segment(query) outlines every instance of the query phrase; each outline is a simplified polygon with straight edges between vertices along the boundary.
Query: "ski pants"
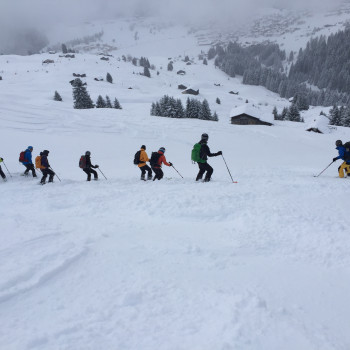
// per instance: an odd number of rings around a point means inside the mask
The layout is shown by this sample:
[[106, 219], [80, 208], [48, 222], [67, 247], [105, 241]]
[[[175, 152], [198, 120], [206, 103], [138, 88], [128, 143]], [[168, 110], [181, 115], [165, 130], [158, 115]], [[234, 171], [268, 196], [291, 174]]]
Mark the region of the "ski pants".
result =
[[348, 164], [348, 163], [344, 161], [338, 169], [339, 175], [340, 178], [344, 178], [344, 169], [349, 177], [350, 175], [350, 164]]
[[43, 174], [43, 177], [41, 179], [41, 183], [45, 183], [47, 177], [49, 174], [49, 182], [53, 182], [53, 178], [55, 175], [55, 174], [51, 169], [47, 168], [41, 170]]
[[37, 176], [35, 170], [34, 165], [32, 164], [25, 164], [23, 165], [27, 168], [26, 169], [24, 173], [26, 175], [30, 172], [28, 171], [32, 171], [33, 178], [34, 177], [36, 177]]
[[6, 177], [6, 176], [2, 170], [1, 165], [0, 168], [0, 175], [4, 180]]
[[91, 168], [84, 168], [83, 170], [87, 175], [87, 181], [91, 181], [91, 174], [95, 175], [94, 176], [94, 179], [98, 179], [98, 175], [96, 171]]
[[200, 169], [196, 178], [196, 181], [201, 180], [203, 176], [206, 171], [205, 181], [210, 181], [211, 177], [212, 174], [214, 170], [213, 169], [208, 163], [198, 163], [199, 169]]
[[154, 170], [155, 175], [153, 179], [154, 182], [156, 179], [161, 180], [163, 178], [164, 174], [161, 168], [159, 167], [152, 167], [153, 172]]
[[152, 176], [152, 172], [151, 168], [147, 165], [144, 166], [139, 168], [141, 171], [143, 176], [145, 176], [146, 172], [148, 172], [148, 176]]

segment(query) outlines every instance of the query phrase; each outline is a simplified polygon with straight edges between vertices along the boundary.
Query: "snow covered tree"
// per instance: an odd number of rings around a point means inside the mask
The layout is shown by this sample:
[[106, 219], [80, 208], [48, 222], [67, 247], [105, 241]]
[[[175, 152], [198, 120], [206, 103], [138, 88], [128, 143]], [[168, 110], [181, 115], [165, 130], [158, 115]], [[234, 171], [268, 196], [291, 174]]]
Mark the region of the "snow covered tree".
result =
[[207, 120], [211, 120], [212, 118], [212, 116], [208, 101], [205, 98], [201, 105], [201, 112], [199, 118], [200, 119]]
[[116, 97], [114, 100], [113, 107], [116, 109], [122, 109], [122, 108], [118, 100], [117, 99]]
[[94, 108], [94, 105], [92, 100], [81, 80], [78, 78], [74, 80], [73, 85], [73, 92], [74, 108], [77, 109], [87, 109]]
[[211, 120], [214, 121], [218, 121], [219, 120], [216, 110], [213, 115]]
[[143, 75], [147, 77], [151, 78], [151, 75], [148, 67], [144, 67], [144, 71]]
[[106, 95], [106, 101], [105, 99], [106, 103], [106, 108], [113, 108], [111, 102], [110, 98], [108, 98], [110, 97]]
[[213, 47], [209, 49], [208, 54], [208, 58], [209, 60], [213, 59], [216, 55], [216, 51], [214, 47]]
[[100, 95], [99, 95], [97, 100], [96, 103], [96, 108], [106, 108], [106, 103], [102, 96]]
[[330, 116], [330, 125], [341, 126], [341, 116], [339, 108], [337, 106], [333, 106], [333, 108], [329, 110]]
[[56, 101], [62, 101], [62, 97], [60, 95], [57, 91], [55, 91], [54, 98], [52, 98]]
[[186, 55], [184, 60], [185, 62], [189, 62], [190, 60], [188, 55]]
[[288, 108], [286, 107], [284, 107], [280, 116], [281, 118], [281, 120], [287, 120], [288, 110]]
[[67, 54], [68, 53], [67, 46], [64, 44], [62, 44], [62, 52], [63, 54]]
[[172, 62], [169, 62], [167, 68], [168, 71], [173, 71], [173, 66]]
[[113, 79], [110, 73], [107, 73], [106, 77], [106, 81], [112, 84], [113, 83]]
[[208, 65], [208, 62], [206, 58], [203, 59], [203, 64], [206, 65]]
[[272, 113], [274, 116], [274, 120], [280, 120], [280, 117], [277, 110], [277, 109], [276, 105], [273, 109]]
[[301, 119], [299, 110], [297, 105], [293, 103], [289, 108], [287, 114], [287, 120], [297, 122], [301, 122]]
[[219, 104], [221, 104], [221, 100], [217, 97], [216, 99], [216, 103]]

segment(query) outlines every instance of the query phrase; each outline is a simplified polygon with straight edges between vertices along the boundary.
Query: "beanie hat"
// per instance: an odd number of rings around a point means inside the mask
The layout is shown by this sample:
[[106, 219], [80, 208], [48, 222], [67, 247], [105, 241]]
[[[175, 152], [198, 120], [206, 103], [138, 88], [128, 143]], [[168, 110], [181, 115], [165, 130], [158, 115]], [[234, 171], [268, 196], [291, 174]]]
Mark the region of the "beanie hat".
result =
[[146, 150], [146, 146], [144, 144], [143, 146], [142, 144], [141, 149]]
[[201, 135], [201, 140], [207, 141], [209, 137], [208, 134], [204, 133]]
[[162, 147], [158, 150], [163, 153], [165, 152], [165, 148], [163, 147]]
[[44, 155], [48, 156], [49, 152], [48, 150], [45, 150], [41, 153]]
[[86, 151], [85, 154], [86, 156], [90, 156], [91, 154], [91, 152], [90, 151]]
[[335, 144], [336, 144], [337, 147], [342, 146], [342, 141], [341, 140], [337, 140]]
[[33, 146], [29, 146], [27, 147], [29, 150], [33, 150]]

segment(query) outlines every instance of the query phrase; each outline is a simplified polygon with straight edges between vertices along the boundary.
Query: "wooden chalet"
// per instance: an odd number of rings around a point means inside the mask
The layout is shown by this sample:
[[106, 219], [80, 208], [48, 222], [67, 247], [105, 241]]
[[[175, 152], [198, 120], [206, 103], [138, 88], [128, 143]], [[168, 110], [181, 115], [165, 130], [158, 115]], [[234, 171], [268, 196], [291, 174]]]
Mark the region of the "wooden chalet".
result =
[[258, 108], [249, 106], [242, 106], [233, 109], [230, 114], [231, 124], [242, 125], [261, 125], [272, 126], [273, 115], [270, 116], [263, 113]]

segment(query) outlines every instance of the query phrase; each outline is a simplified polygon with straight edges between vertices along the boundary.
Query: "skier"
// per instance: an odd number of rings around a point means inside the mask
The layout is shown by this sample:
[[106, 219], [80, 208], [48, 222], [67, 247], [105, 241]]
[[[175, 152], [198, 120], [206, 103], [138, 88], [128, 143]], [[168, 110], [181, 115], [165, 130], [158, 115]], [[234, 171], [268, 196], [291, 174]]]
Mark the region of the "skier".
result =
[[94, 176], [94, 180], [98, 181], [98, 173], [94, 170], [92, 168], [96, 169], [97, 167], [98, 169], [99, 165], [95, 165], [95, 166], [92, 165], [90, 155], [91, 157], [91, 153], [90, 151], [86, 151], [85, 154], [85, 164], [83, 170], [87, 175], [87, 181], [91, 181], [91, 174], [95, 175]]
[[148, 175], [147, 180], [152, 180], [152, 171], [150, 167], [145, 163], [150, 161], [146, 152], [146, 146], [144, 145], [142, 145], [140, 151], [140, 156], [139, 160], [140, 162], [138, 165], [138, 166], [141, 171], [141, 180], [146, 180], [145, 175], [146, 177], [146, 172], [148, 172]]
[[209, 138], [208, 134], [205, 133], [201, 135], [201, 141], [197, 142], [200, 146], [199, 153], [199, 158], [200, 158], [197, 162], [199, 167], [199, 171], [195, 181], [197, 181], [201, 180], [205, 172], [206, 172], [205, 179], [204, 177], [204, 182], [210, 182], [213, 171], [213, 169], [207, 162], [207, 157], [213, 157], [217, 156], [222, 155], [222, 151], [220, 151], [216, 153], [211, 153], [209, 148], [207, 144]]
[[162, 163], [169, 167], [173, 166], [171, 162], [168, 163], [164, 155], [165, 151], [165, 147], [161, 147], [157, 153], [155, 152], [152, 153], [152, 156], [150, 161], [153, 172], [154, 170], [155, 175], [153, 179], [154, 182], [156, 179], [160, 180], [163, 178], [164, 174], [161, 168], [162, 164]]
[[[4, 181], [7, 181], [6, 176], [2, 170], [1, 165], [0, 166], [0, 175]], [[3, 158], [0, 158], [0, 163], [3, 162]]]
[[43, 174], [43, 176], [40, 183], [44, 185], [46, 183], [46, 179], [49, 174], [49, 183], [52, 182], [55, 175], [51, 168], [50, 170], [50, 165], [47, 158], [49, 154], [49, 152], [48, 150], [44, 150], [41, 155], [41, 166], [42, 166], [41, 170]]
[[348, 177], [349, 176], [350, 178], [350, 152], [347, 152], [345, 145], [347, 145], [346, 143], [344, 146], [341, 140], [337, 140], [335, 144], [336, 144], [336, 149], [338, 150], [339, 156], [334, 158], [333, 157], [333, 162], [334, 162], [339, 159], [341, 159], [344, 161], [340, 166], [338, 169], [339, 175], [340, 178], [344, 178], [344, 171], [346, 171]]
[[27, 176], [30, 170], [32, 173], [33, 177], [37, 177], [35, 170], [34, 165], [32, 161], [32, 154], [33, 148], [32, 146], [28, 146], [28, 147], [24, 153], [24, 159], [22, 162], [22, 163], [26, 168], [24, 175]]

